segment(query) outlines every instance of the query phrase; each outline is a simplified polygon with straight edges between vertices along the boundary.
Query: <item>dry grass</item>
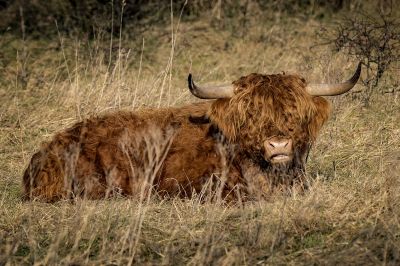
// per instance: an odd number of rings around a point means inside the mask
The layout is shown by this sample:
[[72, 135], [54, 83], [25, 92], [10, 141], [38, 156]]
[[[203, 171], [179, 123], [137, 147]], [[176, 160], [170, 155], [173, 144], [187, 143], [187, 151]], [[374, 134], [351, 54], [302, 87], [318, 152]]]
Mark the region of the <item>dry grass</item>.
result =
[[[334, 112], [313, 149], [308, 167], [309, 176], [315, 181], [310, 190], [303, 195], [288, 197], [277, 196], [267, 202], [248, 203], [243, 206], [228, 206], [215, 203], [199, 203], [198, 199], [187, 200], [175, 199], [167, 201], [153, 198], [143, 202], [133, 199], [118, 198], [109, 200], [65, 202], [47, 204], [21, 202], [21, 174], [31, 155], [42, 141], [50, 138], [53, 133], [87, 116], [119, 109], [178, 105], [195, 101], [186, 88], [186, 75], [190, 70], [198, 81], [230, 81], [250, 72], [294, 72], [302, 74], [310, 81], [334, 81], [346, 78], [356, 64], [341, 54], [331, 54], [326, 47], [308, 50], [315, 42], [314, 30], [320, 25], [314, 21], [302, 22], [294, 20], [288, 23], [259, 27], [254, 26], [245, 38], [234, 38], [226, 31], [218, 32], [208, 27], [208, 22], [182, 23], [174, 28], [157, 28], [146, 33], [143, 40], [123, 40], [111, 50], [101, 39], [93, 41], [62, 39], [51, 41], [16, 41], [13, 36], [4, 35], [0, 41], [5, 56], [14, 52], [1, 74], [0, 151], [0, 264], [74, 265], [87, 264], [190, 264], [194, 265], [213, 264], [229, 265], [236, 264], [285, 264], [300, 265], [321, 264], [398, 265], [400, 261], [400, 97], [398, 93], [386, 94], [375, 94], [367, 107], [355, 96], [348, 95], [333, 99]], [[399, 72], [391, 72], [381, 86], [390, 86], [398, 83]]]

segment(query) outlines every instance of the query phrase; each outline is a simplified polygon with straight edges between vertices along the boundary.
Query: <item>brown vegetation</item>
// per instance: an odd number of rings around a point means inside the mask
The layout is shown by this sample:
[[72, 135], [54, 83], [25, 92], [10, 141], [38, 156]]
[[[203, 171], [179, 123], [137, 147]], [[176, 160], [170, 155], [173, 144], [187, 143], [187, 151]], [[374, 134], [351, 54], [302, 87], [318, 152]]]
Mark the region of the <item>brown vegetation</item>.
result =
[[43, 141], [50, 141], [55, 133], [96, 115], [103, 117], [112, 112], [141, 112], [149, 108], [169, 108], [191, 104], [197, 100], [188, 91], [186, 82], [187, 72], [195, 73], [199, 83], [206, 81], [231, 81], [247, 73], [298, 73], [311, 82], [338, 82], [344, 80], [353, 70], [356, 59], [350, 59], [343, 51], [333, 52], [325, 46], [313, 47], [318, 40], [315, 33], [322, 25], [329, 29], [331, 23], [343, 14], [320, 20], [298, 16], [287, 17], [273, 13], [255, 16], [250, 4], [244, 36], [238, 37], [226, 21], [220, 28], [211, 26], [218, 18], [218, 10], [198, 20], [177, 24], [176, 17], [170, 26], [154, 26], [139, 36], [111, 40], [105, 33], [92, 39], [70, 38], [62, 32], [54, 39], [30, 39], [3, 32], [0, 41], [0, 208], [0, 264], [21, 265], [93, 264], [238, 265], [307, 265], [314, 264], [339, 265], [398, 265], [400, 260], [400, 204], [400, 150], [399, 62], [393, 62], [372, 93], [367, 107], [358, 96], [365, 94], [365, 88], [359, 84], [349, 94], [328, 99], [332, 104], [332, 114], [323, 127], [310, 153], [306, 166], [310, 187], [305, 193], [288, 196], [277, 193], [267, 199], [225, 206], [218, 201], [210, 202], [199, 194], [189, 199], [172, 198], [167, 200], [143, 194], [140, 199], [115, 196], [112, 200], [86, 200], [62, 201], [52, 204], [22, 201], [21, 176], [33, 153]]

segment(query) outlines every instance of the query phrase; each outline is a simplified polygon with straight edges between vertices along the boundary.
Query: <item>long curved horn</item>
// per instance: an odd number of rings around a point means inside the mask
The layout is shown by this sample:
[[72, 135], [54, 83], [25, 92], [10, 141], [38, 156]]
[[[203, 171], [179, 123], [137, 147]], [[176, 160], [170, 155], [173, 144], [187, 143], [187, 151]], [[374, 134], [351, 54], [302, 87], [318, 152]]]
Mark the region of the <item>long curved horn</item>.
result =
[[232, 84], [227, 85], [213, 86], [198, 86], [194, 83], [192, 78], [192, 74], [189, 74], [188, 79], [188, 84], [190, 92], [195, 96], [202, 99], [210, 99], [227, 98], [231, 98], [234, 94], [234, 88]]
[[317, 96], [332, 96], [339, 95], [345, 93], [354, 87], [358, 80], [360, 76], [361, 70], [361, 61], [358, 65], [357, 69], [353, 76], [348, 80], [346, 82], [334, 84], [309, 84], [306, 88], [307, 92], [312, 95]]

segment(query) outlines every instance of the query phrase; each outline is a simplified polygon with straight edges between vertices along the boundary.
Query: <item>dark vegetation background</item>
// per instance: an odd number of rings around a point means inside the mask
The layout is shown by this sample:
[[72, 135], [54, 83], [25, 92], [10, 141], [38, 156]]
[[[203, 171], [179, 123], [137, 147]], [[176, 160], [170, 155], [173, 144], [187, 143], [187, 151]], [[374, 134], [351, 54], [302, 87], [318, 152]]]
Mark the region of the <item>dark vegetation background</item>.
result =
[[[16, 32], [21, 31], [22, 22], [26, 34], [41, 38], [50, 36], [58, 30], [65, 33], [85, 33], [92, 37], [99, 28], [108, 32], [113, 32], [117, 37], [121, 27], [125, 34], [128, 29], [133, 30], [132, 34], [143, 31], [148, 27], [169, 22], [171, 11], [171, 0], [134, 0], [128, 1], [114, 0], [53, 0], [43, 1], [21, 0], [0, 0], [0, 9], [2, 16], [0, 23], [1, 32], [9, 31]], [[245, 20], [250, 10], [250, 5], [255, 6], [261, 11], [268, 10], [264, 15], [270, 15], [270, 19], [276, 18], [276, 13], [289, 16], [316, 17], [322, 18], [340, 10], [353, 10], [363, 5], [362, 1], [355, 1], [331, 0], [323, 1], [319, 0], [311, 1], [302, 0], [298, 1], [260, 0], [224, 0], [214, 1], [196, 0], [190, 1], [179, 0], [173, 1], [172, 12], [176, 14], [182, 14], [182, 20], [187, 21], [194, 20], [211, 11], [215, 8], [220, 8], [221, 14], [215, 19], [222, 20], [218, 26], [226, 27], [235, 20]], [[58, 26], [54, 27], [56, 20]]]

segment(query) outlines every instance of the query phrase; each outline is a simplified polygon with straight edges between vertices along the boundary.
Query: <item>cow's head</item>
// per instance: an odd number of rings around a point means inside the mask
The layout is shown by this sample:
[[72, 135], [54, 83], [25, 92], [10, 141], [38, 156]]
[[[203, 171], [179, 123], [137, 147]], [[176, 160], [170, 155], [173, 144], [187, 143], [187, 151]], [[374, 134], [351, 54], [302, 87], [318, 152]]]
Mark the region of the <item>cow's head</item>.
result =
[[330, 105], [322, 96], [332, 96], [344, 93], [351, 89], [356, 83], [360, 75], [361, 65], [359, 64], [355, 73], [351, 79], [343, 83], [335, 84], [307, 84], [305, 80], [298, 76], [281, 74], [271, 75], [251, 74], [241, 78], [228, 85], [218, 86], [199, 86], [194, 84], [190, 74], [188, 78], [189, 88], [194, 96], [204, 99], [216, 99], [207, 114], [208, 118], [223, 134], [229, 142], [238, 144], [240, 148], [250, 156], [256, 158], [260, 158], [270, 165], [283, 165], [295, 161], [304, 163], [306, 153], [310, 145], [316, 138], [321, 127], [328, 117], [330, 112]]

